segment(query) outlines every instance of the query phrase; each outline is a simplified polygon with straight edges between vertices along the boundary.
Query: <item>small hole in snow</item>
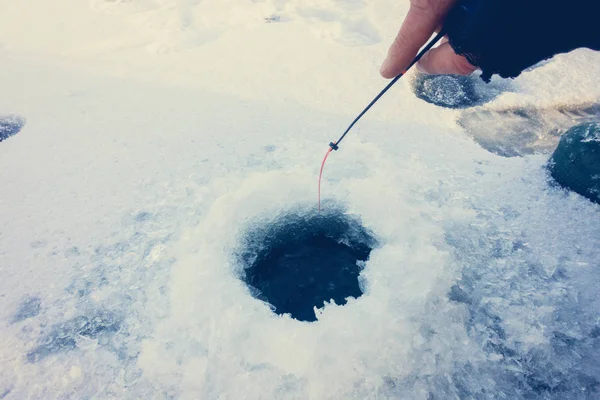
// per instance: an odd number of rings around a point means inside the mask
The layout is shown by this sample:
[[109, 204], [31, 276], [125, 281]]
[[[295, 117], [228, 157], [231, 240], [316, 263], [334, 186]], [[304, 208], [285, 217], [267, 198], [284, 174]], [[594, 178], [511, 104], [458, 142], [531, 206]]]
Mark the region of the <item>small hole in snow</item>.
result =
[[449, 75], [436, 75], [418, 74], [412, 83], [413, 91], [417, 97], [427, 102], [441, 107], [455, 109], [460, 109], [472, 107], [486, 103], [492, 100], [501, 93], [507, 89], [493, 83], [487, 84], [474, 75], [469, 76]]
[[25, 120], [18, 116], [13, 115], [5, 116], [0, 115], [0, 143], [6, 139], [19, 133], [25, 124]]
[[359, 285], [359, 275], [372, 250], [377, 244], [372, 234], [359, 223], [361, 222], [339, 211], [325, 213], [309, 212], [291, 213], [281, 216], [265, 226], [253, 226], [246, 232], [244, 245], [238, 256], [243, 267], [242, 280], [247, 284], [253, 296], [270, 304], [276, 314], [289, 314], [294, 318], [301, 321], [316, 321], [314, 307], [321, 308], [325, 302], [334, 301], [339, 305], [344, 305], [348, 297], [359, 298], [363, 293]]

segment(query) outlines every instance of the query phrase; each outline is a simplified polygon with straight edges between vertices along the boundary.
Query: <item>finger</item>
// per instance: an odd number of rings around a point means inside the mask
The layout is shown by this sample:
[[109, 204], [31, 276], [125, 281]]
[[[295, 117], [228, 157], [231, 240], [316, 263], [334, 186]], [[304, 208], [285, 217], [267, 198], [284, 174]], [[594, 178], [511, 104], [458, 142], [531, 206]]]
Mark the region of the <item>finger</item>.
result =
[[394, 41], [388, 51], [386, 59], [383, 63], [380, 70], [381, 75], [386, 78], [391, 78], [403, 72], [420, 48], [431, 35], [438, 25], [434, 14], [425, 9], [411, 5], [407, 15]]
[[[439, 26], [442, 18], [453, 3], [453, 0], [435, 2], [427, 1], [419, 1], [413, 0], [407, 15], [394, 41], [388, 51], [386, 59], [383, 63], [380, 70], [381, 75], [386, 78], [392, 78], [405, 70], [420, 49]], [[432, 3], [437, 4], [432, 7]]]
[[418, 67], [420, 71], [431, 74], [446, 74], [469, 75], [474, 72], [477, 68], [468, 62], [466, 58], [456, 54], [448, 42], [446, 42], [439, 46], [432, 49], [424, 55], [418, 63]]

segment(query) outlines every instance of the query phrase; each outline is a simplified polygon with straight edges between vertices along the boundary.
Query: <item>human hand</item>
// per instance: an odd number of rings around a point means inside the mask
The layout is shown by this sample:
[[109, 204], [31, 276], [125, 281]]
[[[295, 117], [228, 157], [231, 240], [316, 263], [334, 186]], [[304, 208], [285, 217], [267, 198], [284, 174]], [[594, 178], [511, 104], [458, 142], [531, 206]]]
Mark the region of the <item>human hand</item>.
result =
[[[407, 15], [393, 43], [389, 49], [386, 59], [381, 66], [380, 73], [385, 78], [392, 78], [402, 73], [433, 33], [440, 30], [446, 16], [457, 0], [410, 0], [411, 4]], [[465, 57], [457, 55], [448, 42], [444, 40], [442, 44], [426, 53], [417, 64], [417, 68], [423, 72], [433, 74], [449, 74], [468, 75], [478, 69], [469, 63]]]

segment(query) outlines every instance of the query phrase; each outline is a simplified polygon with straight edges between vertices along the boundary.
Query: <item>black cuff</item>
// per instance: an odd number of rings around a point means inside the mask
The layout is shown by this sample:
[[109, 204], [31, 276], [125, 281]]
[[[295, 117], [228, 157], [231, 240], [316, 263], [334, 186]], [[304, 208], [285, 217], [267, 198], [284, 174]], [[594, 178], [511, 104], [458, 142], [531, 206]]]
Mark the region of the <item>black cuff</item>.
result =
[[449, 12], [444, 25], [451, 45], [455, 52], [466, 57], [470, 63], [482, 69], [482, 79], [488, 82], [495, 73], [504, 78], [512, 78], [517, 76], [525, 69], [558, 53], [565, 53], [583, 46], [600, 51], [600, 29], [596, 28], [600, 15], [600, 0], [571, 0], [567, 2], [554, 0], [462, 0]]

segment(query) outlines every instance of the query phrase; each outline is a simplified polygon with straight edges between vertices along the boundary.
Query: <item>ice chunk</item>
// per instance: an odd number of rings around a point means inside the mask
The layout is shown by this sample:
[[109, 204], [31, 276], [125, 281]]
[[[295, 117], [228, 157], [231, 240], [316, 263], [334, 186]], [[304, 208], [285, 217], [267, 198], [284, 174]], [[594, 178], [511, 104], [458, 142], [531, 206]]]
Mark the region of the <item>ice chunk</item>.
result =
[[549, 162], [549, 167], [552, 176], [560, 185], [577, 193], [595, 202], [600, 203], [600, 123], [588, 123], [571, 128], [561, 139]]

